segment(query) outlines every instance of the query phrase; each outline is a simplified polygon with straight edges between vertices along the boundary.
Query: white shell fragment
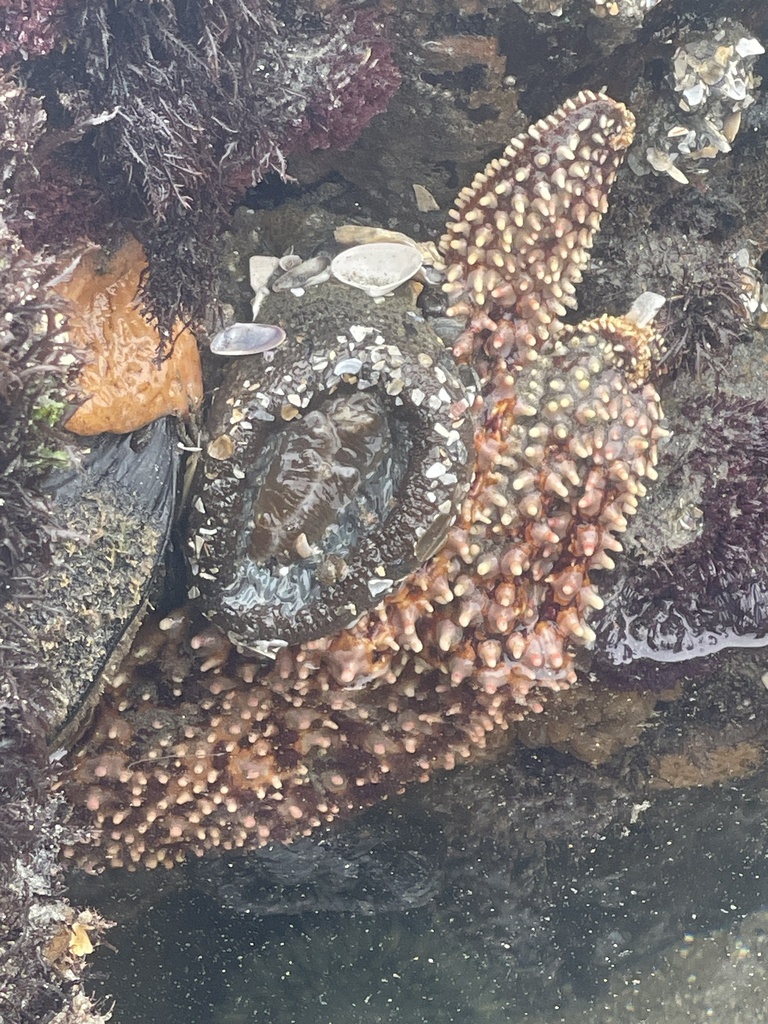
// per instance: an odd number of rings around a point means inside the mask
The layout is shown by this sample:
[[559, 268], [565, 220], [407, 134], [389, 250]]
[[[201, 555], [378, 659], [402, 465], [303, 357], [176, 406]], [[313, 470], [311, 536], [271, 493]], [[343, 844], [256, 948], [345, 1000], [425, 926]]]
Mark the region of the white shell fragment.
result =
[[250, 257], [249, 262], [249, 275], [251, 288], [254, 292], [258, 292], [261, 288], [266, 287], [272, 275], [278, 267], [279, 263], [278, 259], [274, 256], [262, 255], [255, 255]]
[[285, 330], [276, 325], [253, 323], [235, 323], [216, 334], [211, 341], [210, 348], [213, 354], [229, 357], [250, 355], [270, 351], [278, 347], [286, 338]]
[[256, 291], [251, 302], [251, 307], [253, 320], [256, 321], [264, 301], [269, 295], [269, 288], [263, 287]]
[[751, 56], [761, 55], [765, 53], [765, 49], [758, 39], [746, 37], [740, 39], [735, 46], [735, 50], [738, 55], [743, 58]]
[[254, 294], [251, 305], [254, 321], [258, 315], [262, 304], [269, 293], [268, 282], [278, 267], [278, 260], [275, 256], [255, 255], [249, 258], [249, 274], [250, 284]]
[[413, 182], [412, 187], [414, 194], [417, 208], [419, 212], [431, 212], [439, 210], [439, 205], [430, 191], [424, 186]]
[[331, 272], [338, 281], [361, 290], [372, 298], [387, 295], [414, 276], [422, 266], [422, 254], [411, 245], [387, 242], [374, 242], [355, 246], [345, 250], [335, 257], [331, 264]]
[[665, 296], [647, 290], [635, 299], [624, 318], [632, 321], [641, 327], [651, 324], [659, 311], [666, 301]]

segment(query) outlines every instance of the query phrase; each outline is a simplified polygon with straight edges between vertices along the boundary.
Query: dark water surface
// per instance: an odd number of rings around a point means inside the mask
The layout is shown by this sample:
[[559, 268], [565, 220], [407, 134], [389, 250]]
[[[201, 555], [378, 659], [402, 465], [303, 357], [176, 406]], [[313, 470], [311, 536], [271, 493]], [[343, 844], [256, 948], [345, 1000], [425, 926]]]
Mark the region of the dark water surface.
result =
[[[224, 860], [183, 872], [83, 879], [74, 894], [119, 922], [107, 937], [117, 949], [97, 952], [92, 983], [99, 996], [117, 1001], [113, 1019], [120, 1024], [241, 1024], [331, 1024], [556, 1021], [700, 1021], [736, 1008], [734, 1019], [762, 1021], [763, 947], [768, 940], [768, 879], [764, 777], [756, 777], [741, 784], [662, 794], [648, 807], [634, 806], [635, 824], [608, 825], [595, 840], [524, 840], [504, 851], [498, 844], [508, 841], [509, 813], [502, 795], [495, 793], [496, 821], [482, 808], [483, 835], [467, 834], [463, 845], [446, 825], [443, 806], [426, 823], [434, 785], [397, 807], [372, 811], [343, 846], [328, 848], [348, 866], [357, 857], [356, 883], [345, 885], [326, 871], [327, 883], [297, 882], [295, 864], [282, 866], [290, 885], [277, 885], [281, 859], [250, 858], [250, 868]], [[385, 894], [381, 873], [393, 870], [392, 850], [401, 855], [403, 836], [412, 837], [411, 865]], [[375, 911], [373, 903], [392, 904], [397, 886], [414, 909]], [[333, 903], [365, 906], [367, 913], [315, 910]]]

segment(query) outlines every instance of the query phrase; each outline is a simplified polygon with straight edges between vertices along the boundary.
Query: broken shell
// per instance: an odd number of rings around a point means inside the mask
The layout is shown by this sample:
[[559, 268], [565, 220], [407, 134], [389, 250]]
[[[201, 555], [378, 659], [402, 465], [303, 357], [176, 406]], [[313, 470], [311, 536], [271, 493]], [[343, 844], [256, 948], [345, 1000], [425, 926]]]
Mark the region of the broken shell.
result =
[[255, 292], [251, 303], [252, 317], [254, 322], [257, 321], [263, 303], [270, 293], [268, 287], [261, 287]]
[[235, 447], [234, 442], [231, 436], [227, 434], [221, 434], [209, 443], [207, 449], [207, 453], [210, 458], [220, 461], [225, 461], [231, 458], [234, 453]]
[[412, 186], [418, 211], [421, 212], [430, 212], [439, 210], [439, 205], [430, 191], [425, 187], [417, 183], [413, 183]]
[[667, 154], [655, 147], [649, 147], [646, 152], [646, 158], [650, 166], [655, 170], [661, 173], [666, 173], [676, 181], [681, 184], [688, 184], [689, 180], [685, 174], [675, 165], [675, 161], [679, 158], [679, 153]]
[[263, 255], [255, 255], [250, 257], [249, 262], [249, 272], [250, 284], [253, 291], [258, 293], [260, 289], [266, 286], [274, 272], [278, 269], [279, 262], [277, 258], [273, 256]]
[[279, 266], [282, 271], [286, 272], [295, 268], [303, 262], [302, 258], [298, 254], [291, 252], [287, 253], [279, 259]]
[[652, 323], [661, 307], [665, 304], [666, 300], [661, 294], [650, 291], [646, 291], [635, 299], [625, 317], [640, 327], [644, 327]]
[[272, 288], [274, 292], [279, 292], [302, 288], [322, 283], [329, 279], [330, 275], [329, 266], [331, 261], [325, 256], [317, 256], [304, 261], [281, 276], [273, 283]]
[[249, 261], [249, 274], [251, 287], [254, 293], [252, 301], [252, 314], [255, 321], [265, 297], [269, 294], [268, 282], [278, 268], [278, 259], [272, 256], [260, 255], [253, 255]]
[[253, 323], [235, 323], [216, 334], [212, 340], [210, 346], [211, 352], [217, 355], [230, 357], [250, 355], [269, 351], [278, 347], [286, 338], [285, 330], [276, 325]]
[[378, 242], [358, 245], [344, 251], [335, 257], [331, 264], [331, 272], [336, 279], [343, 283], [362, 290], [371, 297], [386, 296], [415, 275], [422, 265], [422, 255], [411, 246], [399, 243]]
[[404, 233], [373, 226], [349, 224], [338, 226], [334, 231], [334, 237], [337, 242], [347, 246], [386, 242], [403, 244], [416, 247], [417, 243]]

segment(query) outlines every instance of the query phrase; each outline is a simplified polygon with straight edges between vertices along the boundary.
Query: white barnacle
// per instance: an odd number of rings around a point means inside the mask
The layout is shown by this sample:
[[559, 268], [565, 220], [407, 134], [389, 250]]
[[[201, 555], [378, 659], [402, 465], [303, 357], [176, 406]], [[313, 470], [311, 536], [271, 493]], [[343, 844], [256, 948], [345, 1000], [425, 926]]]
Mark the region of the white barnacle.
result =
[[390, 590], [394, 585], [394, 580], [387, 578], [380, 579], [369, 579], [367, 584], [369, 592], [373, 598], [378, 597]]
[[425, 474], [426, 479], [432, 480], [441, 478], [445, 473], [447, 467], [441, 462], [435, 462], [425, 470]]

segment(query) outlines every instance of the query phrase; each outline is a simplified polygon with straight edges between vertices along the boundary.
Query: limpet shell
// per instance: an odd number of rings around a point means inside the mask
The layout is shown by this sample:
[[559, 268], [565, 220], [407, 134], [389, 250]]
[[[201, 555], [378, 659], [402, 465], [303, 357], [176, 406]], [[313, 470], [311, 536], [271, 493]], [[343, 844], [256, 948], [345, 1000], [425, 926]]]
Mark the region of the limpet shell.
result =
[[361, 290], [371, 297], [386, 296], [414, 276], [422, 266], [422, 254], [412, 246], [400, 243], [376, 242], [354, 246], [337, 255], [331, 263], [331, 272], [338, 281]]
[[212, 353], [222, 356], [230, 357], [250, 355], [270, 351], [278, 347], [286, 338], [285, 330], [276, 325], [253, 323], [238, 323], [233, 324], [216, 334], [211, 341], [210, 348]]

